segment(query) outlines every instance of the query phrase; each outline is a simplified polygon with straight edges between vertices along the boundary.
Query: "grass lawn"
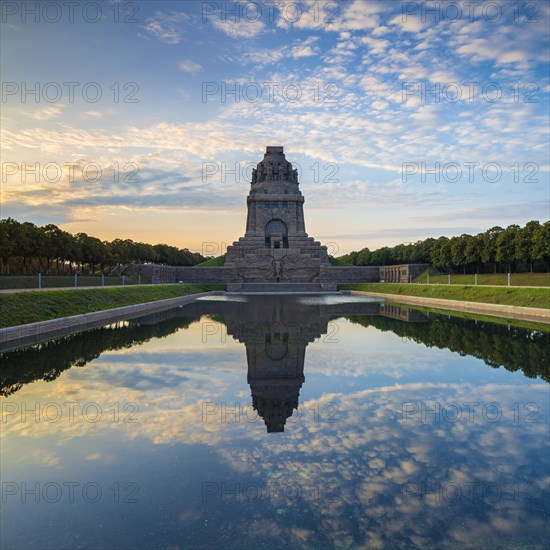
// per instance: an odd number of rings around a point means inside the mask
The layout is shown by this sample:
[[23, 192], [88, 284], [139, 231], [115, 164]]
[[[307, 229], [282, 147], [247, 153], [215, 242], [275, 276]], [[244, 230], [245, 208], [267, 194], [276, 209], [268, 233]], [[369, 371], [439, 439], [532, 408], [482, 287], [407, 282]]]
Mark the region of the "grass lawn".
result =
[[[550, 273], [511, 273], [511, 286], [546, 286], [550, 287]], [[508, 275], [505, 273], [497, 273], [495, 274], [479, 274], [477, 280], [477, 285], [500, 285], [507, 286], [508, 282]], [[470, 285], [475, 285], [475, 276], [472, 274], [462, 275], [464, 274], [451, 274], [451, 284]], [[429, 282], [432, 284], [437, 283], [444, 284], [448, 284], [448, 275], [443, 275], [433, 268], [430, 271]], [[413, 280], [414, 283], [427, 283], [427, 270]]]
[[414, 284], [370, 283], [341, 284], [338, 289], [383, 293], [395, 295], [411, 296], [476, 302], [550, 309], [550, 289], [518, 288], [499, 288], [468, 286], [438, 286]]
[[351, 266], [353, 265], [344, 261], [339, 258], [335, 258], [335, 257], [329, 255], [328, 258], [332, 266]]
[[211, 267], [224, 266], [226, 258], [226, 254], [220, 256], [212, 258], [196, 265], [198, 267]]
[[0, 294], [0, 328], [80, 314], [171, 298], [212, 290], [225, 290], [225, 285], [187, 284], [144, 286], [74, 290], [67, 290], [26, 292], [7, 294]]
[[[33, 288], [38, 289], [38, 275], [4, 275], [0, 277], [0, 289], [29, 289]], [[44, 275], [42, 278], [42, 288], [74, 287], [74, 276], [68, 275]], [[87, 286], [102, 287], [102, 280], [100, 275], [87, 276], [85, 275], [80, 275], [76, 278], [78, 287]], [[124, 281], [125, 285], [150, 284], [150, 279], [142, 276], [140, 280], [137, 276], [125, 276]], [[104, 276], [104, 282], [105, 286], [123, 286], [123, 282], [122, 277], [108, 276]]]

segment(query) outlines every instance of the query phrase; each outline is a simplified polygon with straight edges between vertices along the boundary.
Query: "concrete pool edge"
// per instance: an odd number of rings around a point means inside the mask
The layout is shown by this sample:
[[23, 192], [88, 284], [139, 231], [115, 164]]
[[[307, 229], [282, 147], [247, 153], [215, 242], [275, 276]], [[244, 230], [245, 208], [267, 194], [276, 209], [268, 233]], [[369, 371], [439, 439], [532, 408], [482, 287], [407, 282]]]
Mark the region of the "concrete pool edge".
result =
[[119, 321], [129, 319], [190, 303], [201, 297], [224, 294], [224, 291], [209, 291], [137, 304], [48, 320], [8, 327], [0, 329], [0, 352], [5, 351], [26, 345], [31, 345], [41, 341], [78, 332]]
[[410, 305], [418, 305], [477, 314], [481, 314], [503, 318], [532, 321], [536, 321], [550, 325], [550, 310], [541, 308], [495, 304], [435, 298], [413, 296], [352, 290], [351, 295], [361, 295], [384, 299], [386, 301], [397, 302]]

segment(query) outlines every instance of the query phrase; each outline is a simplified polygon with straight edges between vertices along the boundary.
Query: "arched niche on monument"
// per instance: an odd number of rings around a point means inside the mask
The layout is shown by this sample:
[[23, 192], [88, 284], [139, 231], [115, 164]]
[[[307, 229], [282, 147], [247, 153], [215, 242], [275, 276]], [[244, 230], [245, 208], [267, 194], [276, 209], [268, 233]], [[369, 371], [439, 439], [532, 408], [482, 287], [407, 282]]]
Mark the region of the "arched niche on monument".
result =
[[265, 242], [266, 248], [288, 248], [288, 229], [286, 223], [279, 219], [275, 219], [268, 222], [265, 227]]
[[288, 333], [280, 334], [281, 333], [271, 334], [266, 334], [265, 351], [266, 357], [273, 361], [281, 361], [287, 356], [288, 352]]

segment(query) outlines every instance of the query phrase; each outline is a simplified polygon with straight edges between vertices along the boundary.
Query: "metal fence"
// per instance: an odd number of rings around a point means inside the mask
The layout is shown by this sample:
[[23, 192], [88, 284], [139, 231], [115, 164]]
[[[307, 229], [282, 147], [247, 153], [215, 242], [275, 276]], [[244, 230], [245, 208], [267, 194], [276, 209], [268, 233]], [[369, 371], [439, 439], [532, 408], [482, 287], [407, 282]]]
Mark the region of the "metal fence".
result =
[[443, 274], [425, 273], [413, 280], [417, 283], [438, 284], [475, 285], [518, 286], [550, 286], [550, 273], [508, 273], [486, 274]]
[[63, 288], [86, 287], [107, 287], [146, 284], [152, 283], [149, 278], [139, 275], [126, 276], [86, 275], [80, 275], [76, 274], [68, 276], [56, 275], [40, 275], [20, 276], [0, 276], [0, 290], [17, 289]]

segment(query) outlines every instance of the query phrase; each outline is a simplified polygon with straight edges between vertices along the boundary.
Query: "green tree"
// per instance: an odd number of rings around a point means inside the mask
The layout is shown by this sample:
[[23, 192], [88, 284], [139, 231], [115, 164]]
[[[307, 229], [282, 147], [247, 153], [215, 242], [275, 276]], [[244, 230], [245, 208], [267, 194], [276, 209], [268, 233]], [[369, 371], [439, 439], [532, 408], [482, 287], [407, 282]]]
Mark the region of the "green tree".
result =
[[129, 239], [114, 239], [110, 244], [114, 262], [117, 266], [128, 264], [132, 262], [133, 257], [133, 250], [134, 242]]
[[17, 254], [22, 258], [23, 266], [23, 273], [31, 273], [32, 267], [32, 259], [40, 257], [40, 247], [42, 239], [42, 236], [38, 227], [34, 224], [30, 222], [25, 222], [21, 224], [21, 231], [19, 235], [18, 244], [16, 248]]
[[533, 260], [537, 261], [541, 261], [545, 263], [548, 270], [550, 262], [550, 222], [549, 220], [535, 229], [533, 237]]
[[507, 265], [508, 273], [511, 273], [514, 260], [516, 256], [516, 250], [515, 245], [517, 233], [519, 232], [520, 228], [517, 224], [512, 224], [498, 234], [495, 240], [496, 251], [495, 258], [496, 261]]
[[376, 256], [373, 252], [373, 260], [375, 256], [376, 258], [376, 265], [393, 265], [394, 261], [392, 250], [388, 247], [382, 247], [376, 251]]
[[499, 233], [505, 230], [499, 226], [494, 226], [486, 231], [483, 235], [482, 240], [481, 259], [483, 263], [488, 265], [493, 263], [493, 271], [495, 274], [497, 269], [496, 252], [496, 239]]
[[356, 259], [356, 265], [364, 266], [369, 265], [371, 254], [370, 250], [368, 248], [364, 248], [358, 252]]
[[470, 265], [475, 266], [476, 273], [479, 273], [479, 264], [481, 261], [482, 237], [482, 233], [474, 236], [468, 235], [466, 239], [466, 244], [464, 252], [465, 258], [466, 263]]
[[96, 265], [99, 264], [104, 256], [104, 244], [100, 239], [89, 236], [84, 233], [79, 233], [75, 236], [79, 244], [81, 252], [81, 260], [88, 265], [92, 274], [95, 272]]
[[21, 237], [21, 223], [12, 218], [8, 218], [0, 220], [0, 258], [2, 263], [0, 272], [3, 273], [9, 274], [10, 270], [10, 266], [9, 263], [11, 258], [17, 255], [16, 253]]
[[516, 233], [514, 245], [515, 249], [515, 260], [529, 264], [529, 268], [530, 272], [533, 272], [534, 246], [535, 233], [540, 226], [540, 222], [532, 220]]
[[450, 242], [447, 237], [442, 236], [437, 239], [432, 247], [431, 252], [431, 262], [433, 266], [439, 267], [443, 267], [448, 266], [452, 263]]
[[65, 269], [68, 264], [71, 274], [72, 272], [72, 262], [76, 260], [78, 249], [78, 244], [76, 238], [70, 233], [59, 229], [56, 232], [55, 240], [56, 246], [56, 272], [59, 273], [59, 264], [61, 260], [62, 273], [65, 273]]
[[460, 236], [451, 238], [450, 243], [451, 260], [452, 264], [458, 268], [462, 267], [464, 275], [466, 273], [467, 259], [466, 253], [467, 239], [471, 235], [463, 234]]
[[48, 224], [40, 228], [44, 237], [42, 253], [46, 260], [46, 273], [50, 272], [52, 262], [57, 258], [57, 254], [58, 246], [56, 240], [58, 235], [59, 229], [56, 225], [52, 224]]
[[434, 238], [427, 238], [429, 239], [420, 240], [412, 245], [412, 250], [410, 260], [413, 263], [431, 263], [430, 255], [431, 249], [436, 241]]

